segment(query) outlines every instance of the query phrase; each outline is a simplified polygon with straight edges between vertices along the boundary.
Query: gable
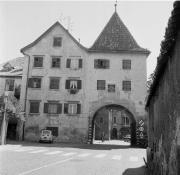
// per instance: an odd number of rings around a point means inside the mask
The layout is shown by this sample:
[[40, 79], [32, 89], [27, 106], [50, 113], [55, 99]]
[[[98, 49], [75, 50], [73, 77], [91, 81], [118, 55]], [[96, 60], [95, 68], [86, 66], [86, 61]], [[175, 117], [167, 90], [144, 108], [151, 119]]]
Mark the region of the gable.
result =
[[49, 36], [51, 36], [51, 38], [56, 37], [67, 37], [72, 41], [79, 47], [82, 49], [86, 50], [86, 48], [79, 43], [68, 31], [69, 30], [67, 30], [58, 22], [57, 22], [53, 25], [47, 30], [39, 37], [34, 41], [28, 45], [21, 49], [22, 54], [23, 53], [29, 49], [31, 49], [39, 44], [43, 42], [46, 43], [47, 40], [45, 39]]

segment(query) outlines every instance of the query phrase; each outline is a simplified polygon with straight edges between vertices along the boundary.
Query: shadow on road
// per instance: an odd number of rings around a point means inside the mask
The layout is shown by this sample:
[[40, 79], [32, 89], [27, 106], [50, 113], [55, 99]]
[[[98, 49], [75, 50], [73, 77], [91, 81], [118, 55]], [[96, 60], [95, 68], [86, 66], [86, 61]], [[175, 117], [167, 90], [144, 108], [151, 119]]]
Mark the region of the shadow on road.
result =
[[144, 166], [140, 166], [142, 167], [134, 168], [129, 168], [124, 171], [122, 175], [147, 175], [147, 168]]
[[121, 149], [125, 149], [136, 148], [138, 147], [134, 147], [125, 145], [116, 145], [106, 144], [108, 145], [104, 144], [83, 144], [67, 143], [51, 143], [53, 144], [45, 143], [31, 142], [23, 141], [19, 142], [21, 141], [7, 141], [6, 144], [13, 145], [20, 145], [25, 146], [29, 147], [27, 146], [43, 147], [47, 147], [62, 148], [76, 148], [83, 149], [100, 150], [104, 150]]

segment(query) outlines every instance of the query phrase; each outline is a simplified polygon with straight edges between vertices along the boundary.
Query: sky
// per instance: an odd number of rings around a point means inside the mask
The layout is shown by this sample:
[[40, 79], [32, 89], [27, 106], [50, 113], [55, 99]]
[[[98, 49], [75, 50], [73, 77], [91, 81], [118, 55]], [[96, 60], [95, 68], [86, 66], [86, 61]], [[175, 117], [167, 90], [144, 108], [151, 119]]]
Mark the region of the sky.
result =
[[[65, 28], [69, 29], [70, 33], [86, 47], [90, 47], [94, 42], [107, 23], [114, 12], [114, 5], [115, 1], [88, 1], [84, 0], [85, 1], [13, 1], [5, 1], [7, 2], [0, 1], [0, 64], [14, 58], [22, 56], [20, 49], [34, 41], [36, 39], [52, 25], [58, 20]], [[117, 13], [129, 30], [137, 42], [142, 47], [152, 51], [147, 60], [147, 78], [154, 71], [157, 58], [160, 52], [160, 44], [164, 37], [165, 29], [173, 7], [173, 1], [117, 1]]]

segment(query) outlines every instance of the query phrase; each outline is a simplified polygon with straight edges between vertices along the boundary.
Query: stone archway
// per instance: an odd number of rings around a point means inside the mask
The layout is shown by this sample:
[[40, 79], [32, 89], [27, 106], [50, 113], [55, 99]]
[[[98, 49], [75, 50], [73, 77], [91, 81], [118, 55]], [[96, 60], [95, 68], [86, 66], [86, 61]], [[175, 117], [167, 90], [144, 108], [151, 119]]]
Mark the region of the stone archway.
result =
[[[103, 139], [108, 140], [112, 139], [115, 138], [120, 139], [124, 136], [123, 133], [124, 132], [120, 133], [122, 128], [128, 128], [129, 126], [129, 133], [131, 136], [131, 145], [135, 145], [136, 143], [136, 121], [134, 116], [128, 109], [123, 106], [116, 104], [107, 104], [109, 105], [105, 105], [96, 110], [92, 118], [92, 142], [90, 143], [93, 143], [93, 139], [97, 140], [101, 140], [103, 134]], [[129, 123], [126, 123], [127, 125], [124, 123], [121, 123], [122, 117], [123, 119], [125, 115], [129, 119]], [[112, 134], [114, 130], [114, 133], [113, 138], [112, 138]], [[116, 128], [117, 133], [115, 133], [115, 129], [112, 128]], [[112, 113], [117, 113], [117, 116]], [[121, 115], [121, 119], [120, 117]]]

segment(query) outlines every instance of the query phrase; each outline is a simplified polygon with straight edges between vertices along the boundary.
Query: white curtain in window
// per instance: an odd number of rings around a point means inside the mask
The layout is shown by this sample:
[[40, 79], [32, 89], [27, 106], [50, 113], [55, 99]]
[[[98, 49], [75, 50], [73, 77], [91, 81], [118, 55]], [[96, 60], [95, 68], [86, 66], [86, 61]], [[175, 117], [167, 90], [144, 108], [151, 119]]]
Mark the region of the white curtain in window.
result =
[[68, 107], [68, 113], [71, 114], [77, 114], [77, 104], [69, 104]]
[[76, 80], [72, 80], [71, 82], [70, 80], [70, 89], [77, 89], [77, 81]]

